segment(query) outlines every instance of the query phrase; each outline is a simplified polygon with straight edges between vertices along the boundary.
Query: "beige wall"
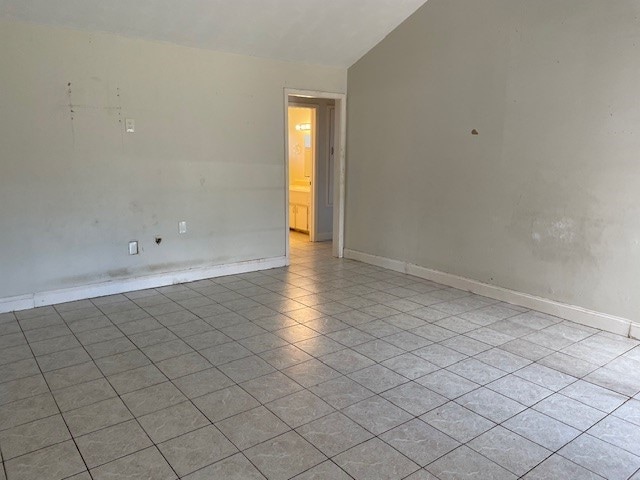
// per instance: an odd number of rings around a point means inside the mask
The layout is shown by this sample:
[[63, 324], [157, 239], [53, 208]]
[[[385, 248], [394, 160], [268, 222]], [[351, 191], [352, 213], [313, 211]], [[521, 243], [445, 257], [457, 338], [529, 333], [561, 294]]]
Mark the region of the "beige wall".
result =
[[[16, 23], [0, 23], [0, 249], [0, 298], [210, 265], [281, 256], [285, 255], [284, 87], [342, 92], [347, 88], [345, 70], [272, 61], [118, 37]], [[127, 255], [128, 240], [139, 240], [142, 251], [137, 257]], [[136, 134], [124, 134], [124, 118], [135, 118]], [[178, 221], [188, 221], [188, 235], [178, 236]], [[164, 239], [158, 247], [153, 241], [156, 234]]]
[[635, 0], [604, 1], [600, 0], [431, 0], [349, 70], [346, 248], [407, 262], [518, 291], [634, 320], [640, 321], [640, 297], [637, 293], [640, 274], [640, 113], [638, 86], [640, 75], [640, 4]]

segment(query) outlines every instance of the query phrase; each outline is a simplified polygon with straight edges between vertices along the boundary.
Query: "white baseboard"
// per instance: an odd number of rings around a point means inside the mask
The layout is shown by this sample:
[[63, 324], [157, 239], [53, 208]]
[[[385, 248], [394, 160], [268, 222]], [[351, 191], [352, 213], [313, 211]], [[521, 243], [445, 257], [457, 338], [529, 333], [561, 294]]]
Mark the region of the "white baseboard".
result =
[[567, 304], [500, 287], [487, 284], [467, 278], [431, 269], [406, 262], [373, 255], [349, 249], [344, 249], [344, 257], [421, 278], [498, 300], [517, 305], [571, 321], [617, 334], [640, 339], [640, 324], [634, 324], [631, 320], [591, 310], [581, 307]]
[[229, 264], [198, 267], [185, 270], [149, 275], [127, 279], [110, 281], [63, 289], [5, 298], [0, 298], [0, 313], [8, 312], [96, 297], [165, 286], [223, 276], [282, 267], [287, 265], [287, 257], [275, 257], [273, 258], [254, 260]]
[[640, 324], [634, 323], [630, 324], [629, 337], [630, 337], [634, 339], [640, 340]]
[[25, 295], [9, 297], [0, 299], [0, 313], [23, 310], [33, 308], [34, 304], [33, 300], [35, 295], [30, 295]]

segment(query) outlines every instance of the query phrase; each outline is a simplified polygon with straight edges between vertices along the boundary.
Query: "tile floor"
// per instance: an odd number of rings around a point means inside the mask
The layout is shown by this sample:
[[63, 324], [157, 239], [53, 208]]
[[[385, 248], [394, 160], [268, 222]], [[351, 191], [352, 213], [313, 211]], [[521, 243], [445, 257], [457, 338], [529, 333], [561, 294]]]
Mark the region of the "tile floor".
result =
[[640, 479], [640, 343], [416, 278], [351, 261], [332, 259], [329, 244], [309, 245], [301, 235], [292, 236], [292, 267], [210, 280], [0, 315], [0, 480], [103, 479], [374, 479]]

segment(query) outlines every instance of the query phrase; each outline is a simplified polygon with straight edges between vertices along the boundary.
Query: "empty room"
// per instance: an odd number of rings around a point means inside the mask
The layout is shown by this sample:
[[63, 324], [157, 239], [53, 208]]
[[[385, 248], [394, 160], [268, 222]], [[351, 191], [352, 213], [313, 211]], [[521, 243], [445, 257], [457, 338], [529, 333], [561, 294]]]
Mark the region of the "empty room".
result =
[[0, 0], [0, 480], [463, 480], [640, 480], [640, 2], [633, 0]]

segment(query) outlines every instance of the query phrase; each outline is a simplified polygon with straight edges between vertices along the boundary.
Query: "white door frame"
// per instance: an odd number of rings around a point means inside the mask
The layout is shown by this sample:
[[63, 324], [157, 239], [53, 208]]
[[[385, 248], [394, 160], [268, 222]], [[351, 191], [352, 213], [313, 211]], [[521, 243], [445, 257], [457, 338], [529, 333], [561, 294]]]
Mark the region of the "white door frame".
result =
[[308, 98], [334, 99], [335, 103], [335, 110], [336, 114], [335, 123], [334, 143], [337, 154], [333, 160], [338, 162], [334, 166], [334, 179], [330, 179], [334, 184], [333, 225], [333, 239], [332, 252], [335, 257], [342, 258], [344, 251], [345, 188], [346, 156], [346, 94], [320, 91], [284, 88], [284, 154], [285, 170], [284, 182], [285, 198], [285, 245], [286, 263], [290, 264], [289, 221], [289, 157], [288, 118], [289, 96]]

